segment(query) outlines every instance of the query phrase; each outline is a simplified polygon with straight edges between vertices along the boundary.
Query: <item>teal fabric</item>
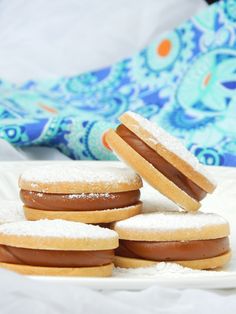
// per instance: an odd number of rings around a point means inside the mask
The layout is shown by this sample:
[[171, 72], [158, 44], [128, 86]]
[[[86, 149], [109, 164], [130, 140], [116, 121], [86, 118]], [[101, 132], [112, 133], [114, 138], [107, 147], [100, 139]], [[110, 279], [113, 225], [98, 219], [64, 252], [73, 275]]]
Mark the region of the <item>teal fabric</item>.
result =
[[115, 159], [113, 155], [106, 147], [104, 140], [104, 134], [107, 128], [117, 126], [119, 115], [128, 110], [134, 111], [157, 123], [165, 129], [182, 140], [185, 146], [197, 156], [202, 163], [210, 165], [217, 165], [236, 166], [236, 4], [236, 0], [225, 0], [210, 6], [199, 14], [178, 27], [171, 32], [163, 34], [147, 47], [133, 56], [106, 68], [71, 77], [67, 77], [49, 81], [29, 81], [17, 86], [1, 80], [0, 89], [0, 137], [16, 146], [24, 146], [41, 145], [55, 147], [74, 159]]

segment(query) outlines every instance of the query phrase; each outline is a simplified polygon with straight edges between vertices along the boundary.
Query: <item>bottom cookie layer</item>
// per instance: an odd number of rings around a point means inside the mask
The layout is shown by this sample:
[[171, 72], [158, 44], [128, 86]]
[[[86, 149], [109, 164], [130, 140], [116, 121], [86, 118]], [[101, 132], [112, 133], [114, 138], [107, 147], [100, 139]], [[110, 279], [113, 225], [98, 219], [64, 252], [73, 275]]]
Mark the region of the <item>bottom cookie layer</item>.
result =
[[53, 276], [66, 276], [89, 277], [108, 277], [112, 276], [113, 264], [103, 265], [105, 266], [91, 267], [87, 267], [69, 268], [65, 267], [61, 268], [57, 267], [43, 267], [35, 266], [21, 265], [4, 263], [0, 263], [0, 268], [4, 268], [24, 275], [30, 275]]
[[31, 208], [24, 206], [24, 212], [27, 220], [53, 219], [61, 219], [86, 223], [108, 223], [121, 220], [126, 219], [135, 215], [139, 214], [141, 211], [142, 203], [140, 202], [134, 205], [122, 208], [93, 211], [56, 211], [40, 210]]
[[[229, 251], [228, 253], [215, 257], [211, 258], [195, 260], [185, 261], [171, 261], [171, 263], [176, 263], [185, 267], [202, 270], [214, 269], [222, 267], [229, 262], [229, 261], [231, 257], [231, 252]], [[129, 258], [125, 257], [115, 256], [115, 262], [114, 262], [116, 267], [127, 268], [131, 268], [148, 267], [153, 266], [159, 263], [154, 261], [141, 259], [133, 258]]]

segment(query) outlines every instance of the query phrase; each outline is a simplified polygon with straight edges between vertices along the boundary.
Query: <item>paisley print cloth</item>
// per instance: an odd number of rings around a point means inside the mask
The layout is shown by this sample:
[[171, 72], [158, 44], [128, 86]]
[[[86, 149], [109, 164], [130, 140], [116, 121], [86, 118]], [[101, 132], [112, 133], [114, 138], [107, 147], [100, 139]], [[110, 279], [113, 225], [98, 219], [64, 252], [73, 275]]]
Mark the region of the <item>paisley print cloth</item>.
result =
[[0, 137], [16, 146], [24, 146], [41, 145], [55, 147], [74, 159], [114, 159], [113, 154], [107, 149], [104, 140], [104, 134], [107, 128], [116, 126], [119, 115], [128, 110], [135, 111], [157, 123], [165, 129], [182, 140], [186, 147], [196, 155], [203, 164], [214, 165], [236, 166], [236, 0], [225, 0], [210, 6], [206, 9], [171, 32], [163, 34], [146, 48], [133, 56], [106, 68], [72, 77], [65, 77], [57, 80], [45, 81], [29, 81], [20, 85], [15, 85], [1, 80], [0, 89]]

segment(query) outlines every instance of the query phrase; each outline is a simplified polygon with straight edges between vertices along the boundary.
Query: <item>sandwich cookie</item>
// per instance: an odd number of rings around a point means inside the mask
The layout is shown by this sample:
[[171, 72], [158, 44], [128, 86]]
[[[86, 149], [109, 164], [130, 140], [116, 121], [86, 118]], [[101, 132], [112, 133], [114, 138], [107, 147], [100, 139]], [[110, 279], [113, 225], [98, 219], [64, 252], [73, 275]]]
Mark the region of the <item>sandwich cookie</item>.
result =
[[200, 202], [207, 194], [214, 191], [216, 184], [209, 174], [193, 155], [185, 148], [179, 140], [172, 136], [152, 122], [133, 112], [126, 112], [120, 118], [121, 123], [116, 130], [109, 130], [106, 134], [106, 140], [108, 144], [115, 153], [138, 173], [150, 184], [159, 191], [187, 211], [196, 211], [201, 206]]
[[195, 269], [212, 269], [221, 267], [227, 263], [230, 259], [229, 232], [229, 226], [225, 219], [220, 216], [215, 214], [175, 212], [156, 212], [154, 213], [141, 214], [123, 221], [117, 222], [113, 225], [113, 229], [118, 233], [120, 239], [120, 243], [119, 247], [116, 251], [115, 265], [126, 268], [147, 267], [159, 262], [172, 262]]
[[22, 274], [33, 275], [39, 275], [82, 276], [93, 276], [100, 277], [111, 276], [112, 272], [114, 255], [114, 250], [118, 245], [118, 237], [117, 233], [109, 229], [102, 228], [98, 226], [89, 225], [77, 222], [73, 222], [61, 220], [41, 220], [37, 221], [23, 221], [5, 224], [0, 226], [0, 267], [15, 271]]
[[24, 204], [24, 212], [28, 220], [36, 220], [45, 218], [50, 219], [62, 219], [96, 224], [103, 223], [108, 223], [128, 218], [139, 213], [141, 209], [140, 194], [139, 188], [142, 188], [142, 181], [140, 177], [131, 170], [127, 168], [109, 167], [104, 168], [80, 166], [69, 164], [63, 166], [55, 164], [56, 165], [43, 166], [28, 170], [22, 174], [19, 180], [20, 196]]
[[0, 224], [8, 223], [13, 222], [25, 220], [25, 217], [24, 212], [22, 208], [22, 203], [18, 201], [0, 201]]

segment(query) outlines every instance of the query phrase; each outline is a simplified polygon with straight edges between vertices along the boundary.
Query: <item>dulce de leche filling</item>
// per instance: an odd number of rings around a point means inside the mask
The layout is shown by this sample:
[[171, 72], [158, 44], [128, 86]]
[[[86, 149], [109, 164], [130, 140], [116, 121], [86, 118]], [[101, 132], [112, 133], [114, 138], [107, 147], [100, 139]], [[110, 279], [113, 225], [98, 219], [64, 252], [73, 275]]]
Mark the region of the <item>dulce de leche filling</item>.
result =
[[140, 191], [136, 190], [132, 191], [115, 193], [97, 193], [65, 194], [53, 194], [30, 191], [22, 190], [21, 189], [20, 194], [21, 199], [26, 206], [37, 209], [48, 210], [62, 211], [66, 210], [73, 211], [87, 211], [102, 210], [118, 208], [134, 205], [134, 204], [138, 203], [140, 196]]
[[115, 250], [116, 255], [126, 257], [136, 258], [140, 258], [148, 260], [159, 261], [175, 261], [188, 260], [205, 259], [214, 257], [219, 256], [229, 251], [229, 240], [227, 236], [223, 238], [208, 240], [180, 241], [158, 242], [138, 241], [120, 240], [119, 248]]
[[166, 177], [182, 190], [188, 194], [191, 197], [198, 201], [202, 200], [206, 195], [207, 193], [192, 181], [188, 178], [150, 147], [130, 130], [122, 124], [117, 127], [116, 132], [120, 137], [140, 155], [151, 164]]
[[23, 265], [39, 266], [52, 267], [89, 267], [106, 265], [112, 263], [114, 258], [114, 250], [87, 251], [74, 251], [52, 250], [28, 249], [9, 246], [4, 245], [0, 245], [0, 262]]

